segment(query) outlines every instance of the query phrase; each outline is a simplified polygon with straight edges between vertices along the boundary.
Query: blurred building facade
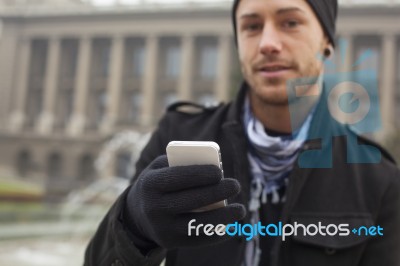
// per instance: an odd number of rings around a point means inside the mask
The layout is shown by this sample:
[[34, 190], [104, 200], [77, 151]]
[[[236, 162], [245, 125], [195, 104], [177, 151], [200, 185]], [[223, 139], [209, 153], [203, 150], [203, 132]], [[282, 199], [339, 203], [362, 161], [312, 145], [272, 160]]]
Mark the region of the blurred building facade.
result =
[[[237, 88], [238, 66], [231, 27], [229, 3], [199, 4], [192, 3], [175, 5], [147, 4], [98, 8], [79, 1], [73, 1], [64, 8], [34, 7], [28, 9], [14, 8], [3, 8], [1, 17], [0, 64], [0, 171], [7, 175], [36, 180], [43, 183], [52, 195], [61, 195], [72, 189], [96, 178], [93, 163], [103, 143], [117, 132], [128, 129], [144, 132], [153, 129], [168, 104], [178, 100], [189, 100], [204, 103], [229, 100]], [[400, 30], [398, 26], [400, 6], [392, 1], [392, 6], [381, 5], [372, 7], [343, 5], [338, 23], [338, 37], [348, 42], [347, 59], [340, 67], [340, 71], [352, 71], [355, 59], [367, 49], [371, 49], [379, 55], [368, 60], [369, 66], [379, 70], [379, 90], [384, 131], [382, 137], [400, 126]], [[109, 171], [109, 176], [125, 176], [124, 170], [129, 162], [125, 153], [115, 154], [115, 160]]]

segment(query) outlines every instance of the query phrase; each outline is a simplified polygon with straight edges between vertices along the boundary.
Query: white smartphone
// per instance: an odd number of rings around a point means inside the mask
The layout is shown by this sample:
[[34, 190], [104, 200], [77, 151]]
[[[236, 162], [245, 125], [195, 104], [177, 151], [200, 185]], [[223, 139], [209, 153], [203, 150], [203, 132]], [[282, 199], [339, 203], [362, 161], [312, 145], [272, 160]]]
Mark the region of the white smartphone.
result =
[[[214, 165], [220, 168], [223, 175], [223, 170], [220, 151], [219, 145], [217, 143], [208, 141], [171, 141], [167, 146], [166, 151], [168, 159], [169, 166], [179, 166], [202, 165]], [[210, 210], [220, 208], [227, 205], [226, 199], [201, 208], [194, 210], [198, 212]]]

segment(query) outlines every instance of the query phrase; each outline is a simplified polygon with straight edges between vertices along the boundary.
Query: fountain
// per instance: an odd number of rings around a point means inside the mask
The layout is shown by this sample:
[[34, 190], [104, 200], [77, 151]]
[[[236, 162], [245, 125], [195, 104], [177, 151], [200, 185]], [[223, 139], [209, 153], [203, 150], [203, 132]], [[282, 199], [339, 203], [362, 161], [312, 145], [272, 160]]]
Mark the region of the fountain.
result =
[[86, 245], [110, 206], [129, 184], [129, 180], [121, 177], [110, 177], [105, 174], [116, 153], [122, 150], [130, 152], [129, 174], [133, 176], [135, 162], [144, 146], [148, 141], [151, 134], [143, 134], [133, 131], [124, 131], [114, 135], [110, 140], [105, 143], [95, 163], [95, 168], [98, 174], [98, 179], [83, 188], [71, 192], [59, 207], [60, 219], [56, 221], [29, 223], [11, 225], [3, 231], [8, 233], [8, 240], [0, 241], [0, 265], [7, 265], [20, 266], [24, 265], [37, 266], [59, 266], [82, 265]]

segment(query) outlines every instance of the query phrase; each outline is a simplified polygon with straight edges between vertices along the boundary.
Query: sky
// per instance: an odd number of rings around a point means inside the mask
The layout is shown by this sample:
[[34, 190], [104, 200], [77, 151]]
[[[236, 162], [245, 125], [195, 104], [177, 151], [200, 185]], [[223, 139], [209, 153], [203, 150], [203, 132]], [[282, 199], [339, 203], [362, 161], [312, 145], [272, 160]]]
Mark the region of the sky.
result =
[[[116, 3], [125, 4], [132, 4], [142, 2], [147, 2], [166, 3], [176, 3], [189, 2], [190, 1], [185, 0], [91, 0], [91, 2], [97, 5], [102, 6], [107, 6], [112, 5]], [[214, 2], [231, 1], [229, 0], [190, 0], [191, 3], [192, 2]]]
[[[231, 0], [86, 0], [100, 6], [107, 6], [112, 5], [116, 3], [123, 4], [133, 4], [143, 2], [169, 3], [173, 3], [192, 2], [216, 2], [229, 1], [233, 1]], [[355, 4], [370, 4], [389, 3], [395, 3], [400, 4], [400, 0], [341, 0], [338, 1], [345, 2]]]

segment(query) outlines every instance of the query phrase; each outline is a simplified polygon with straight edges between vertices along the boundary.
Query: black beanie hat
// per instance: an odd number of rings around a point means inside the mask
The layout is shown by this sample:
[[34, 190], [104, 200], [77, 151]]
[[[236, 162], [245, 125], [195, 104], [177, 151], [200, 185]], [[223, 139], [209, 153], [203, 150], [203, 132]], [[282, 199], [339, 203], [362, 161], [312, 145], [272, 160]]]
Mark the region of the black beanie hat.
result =
[[[335, 46], [335, 31], [336, 21], [338, 9], [338, 0], [306, 0], [312, 8], [317, 16], [324, 30], [324, 31], [332, 45]], [[237, 44], [236, 23], [236, 13], [240, 0], [234, 0], [232, 10], [232, 18], [235, 41]]]

